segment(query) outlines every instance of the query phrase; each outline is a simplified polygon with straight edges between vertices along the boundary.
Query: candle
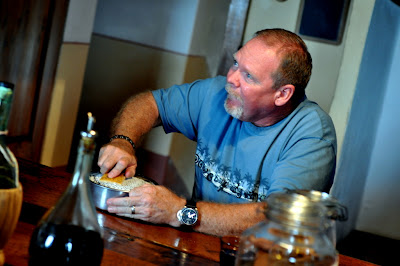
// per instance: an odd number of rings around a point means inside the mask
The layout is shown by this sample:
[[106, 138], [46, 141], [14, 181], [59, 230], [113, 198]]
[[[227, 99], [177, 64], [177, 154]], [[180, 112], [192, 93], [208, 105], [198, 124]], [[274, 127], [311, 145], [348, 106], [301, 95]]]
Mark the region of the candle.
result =
[[93, 125], [95, 122], [95, 118], [93, 117], [91, 112], [88, 112], [87, 115], [88, 115], [88, 119], [87, 132], [90, 132], [92, 130], [93, 126]]

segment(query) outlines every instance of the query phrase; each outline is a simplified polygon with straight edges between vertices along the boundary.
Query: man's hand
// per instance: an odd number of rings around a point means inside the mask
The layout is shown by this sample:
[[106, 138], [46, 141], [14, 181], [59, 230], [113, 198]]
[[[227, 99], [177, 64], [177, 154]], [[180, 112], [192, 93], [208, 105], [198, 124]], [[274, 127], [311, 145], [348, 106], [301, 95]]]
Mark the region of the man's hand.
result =
[[[160, 185], [146, 184], [133, 189], [129, 193], [129, 197], [112, 198], [107, 200], [108, 212], [117, 214], [117, 215], [141, 220], [157, 224], [167, 224], [174, 227], [178, 227], [182, 224], [178, 221], [177, 212], [183, 208], [186, 204], [186, 199], [179, 197], [167, 188]], [[197, 203], [200, 220], [193, 228], [196, 231], [219, 236], [228, 235], [240, 235], [244, 230], [265, 219], [264, 213], [265, 209], [265, 203], [251, 203], [223, 204], [201, 201]]]
[[135, 155], [134, 150], [130, 144], [125, 140], [117, 139], [102, 147], [99, 154], [98, 165], [102, 174], [108, 173], [108, 176], [111, 178], [118, 176], [125, 169], [125, 177], [131, 177], [135, 176], [137, 164], [137, 160]]
[[[145, 184], [145, 185], [132, 189], [129, 193], [129, 197], [112, 198], [107, 200], [108, 210], [110, 213], [114, 213], [118, 215], [138, 219], [149, 222], [159, 224], [167, 224], [176, 227], [180, 226], [180, 222], [178, 220], [176, 215], [179, 210], [184, 207], [186, 200], [178, 196], [164, 186]], [[132, 206], [135, 206], [135, 213], [132, 215]]]

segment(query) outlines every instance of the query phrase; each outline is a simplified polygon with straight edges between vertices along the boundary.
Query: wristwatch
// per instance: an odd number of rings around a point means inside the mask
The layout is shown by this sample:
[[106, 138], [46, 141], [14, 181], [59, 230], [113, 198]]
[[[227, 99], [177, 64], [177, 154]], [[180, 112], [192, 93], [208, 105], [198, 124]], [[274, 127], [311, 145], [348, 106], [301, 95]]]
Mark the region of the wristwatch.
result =
[[195, 201], [192, 199], [188, 200], [187, 200], [186, 204], [182, 209], [177, 212], [177, 217], [181, 224], [183, 225], [187, 225], [191, 226], [195, 225], [198, 219], [198, 211], [196, 205], [196, 201]]

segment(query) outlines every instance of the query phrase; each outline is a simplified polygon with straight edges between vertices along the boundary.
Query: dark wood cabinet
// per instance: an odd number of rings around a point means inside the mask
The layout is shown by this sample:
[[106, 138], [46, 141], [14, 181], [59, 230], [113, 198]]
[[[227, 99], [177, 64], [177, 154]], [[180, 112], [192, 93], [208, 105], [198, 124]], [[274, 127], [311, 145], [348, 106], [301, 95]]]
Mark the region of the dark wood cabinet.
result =
[[10, 147], [17, 156], [38, 162], [40, 158], [41, 146], [42, 146], [46, 121], [49, 108], [54, 81], [68, 7], [69, 0], [0, 0], [0, 80], [4, 80], [15, 84], [14, 98], [8, 127], [9, 131]]

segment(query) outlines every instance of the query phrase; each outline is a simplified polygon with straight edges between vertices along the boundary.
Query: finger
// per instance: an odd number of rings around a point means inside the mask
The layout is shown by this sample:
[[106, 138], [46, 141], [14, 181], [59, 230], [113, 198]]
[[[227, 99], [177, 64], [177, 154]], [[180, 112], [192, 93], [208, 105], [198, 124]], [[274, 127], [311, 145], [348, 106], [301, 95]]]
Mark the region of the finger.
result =
[[[106, 162], [108, 161], [109, 155], [111, 153], [107, 152], [109, 147], [107, 146], [103, 146], [100, 150], [99, 154], [98, 161], [97, 163], [100, 168], [107, 168]], [[114, 164], [110, 165], [108, 165], [108, 167], [112, 166], [116, 163], [114, 161]]]
[[149, 217], [141, 213], [142, 209], [135, 206], [135, 212], [133, 215], [132, 212], [131, 207], [110, 207], [106, 210], [110, 213], [113, 213], [119, 216], [127, 217], [131, 218], [138, 219], [146, 221], [149, 221]]
[[116, 197], [114, 198], [109, 198], [106, 203], [110, 207], [128, 207], [133, 206], [138, 207], [136, 206], [141, 205], [140, 201], [140, 197]]
[[134, 177], [136, 173], [136, 168], [137, 166], [136, 162], [134, 165], [127, 167], [125, 171], [125, 175], [127, 178]]
[[103, 174], [107, 173], [111, 169], [114, 167], [117, 161], [113, 158], [107, 155], [107, 153], [103, 153], [101, 156], [101, 158], [99, 158], [98, 165], [100, 168], [100, 172]]
[[98, 162], [97, 163], [99, 167], [104, 163], [104, 158], [103, 154], [104, 154], [105, 147], [102, 147], [99, 152]]
[[140, 208], [139, 208], [135, 206], [135, 211], [136, 212], [132, 213], [132, 208], [131, 206], [127, 207], [121, 207], [111, 206], [107, 208], [108, 212], [118, 214], [131, 215], [140, 214]]
[[103, 174], [108, 172], [115, 167], [120, 160], [122, 164], [125, 164], [125, 167], [123, 167], [123, 169], [117, 169], [122, 171], [127, 166], [129, 161], [129, 160], [128, 156], [127, 158], [125, 152], [114, 146], [110, 145], [106, 145], [101, 148], [99, 154], [98, 162], [97, 163], [100, 168], [100, 170]]
[[117, 214], [115, 215], [126, 217], [135, 219], [136, 218], [137, 219], [134, 215], [130, 214], [124, 214], [120, 213], [122, 214]]
[[148, 222], [151, 221], [148, 218], [141, 215], [135, 214], [136, 215], [128, 214], [115, 214], [119, 216], [124, 217], [140, 220]]
[[127, 163], [125, 159], [120, 159], [114, 167], [108, 174], [108, 177], [112, 178], [117, 176], [120, 175], [123, 170], [127, 167]]

